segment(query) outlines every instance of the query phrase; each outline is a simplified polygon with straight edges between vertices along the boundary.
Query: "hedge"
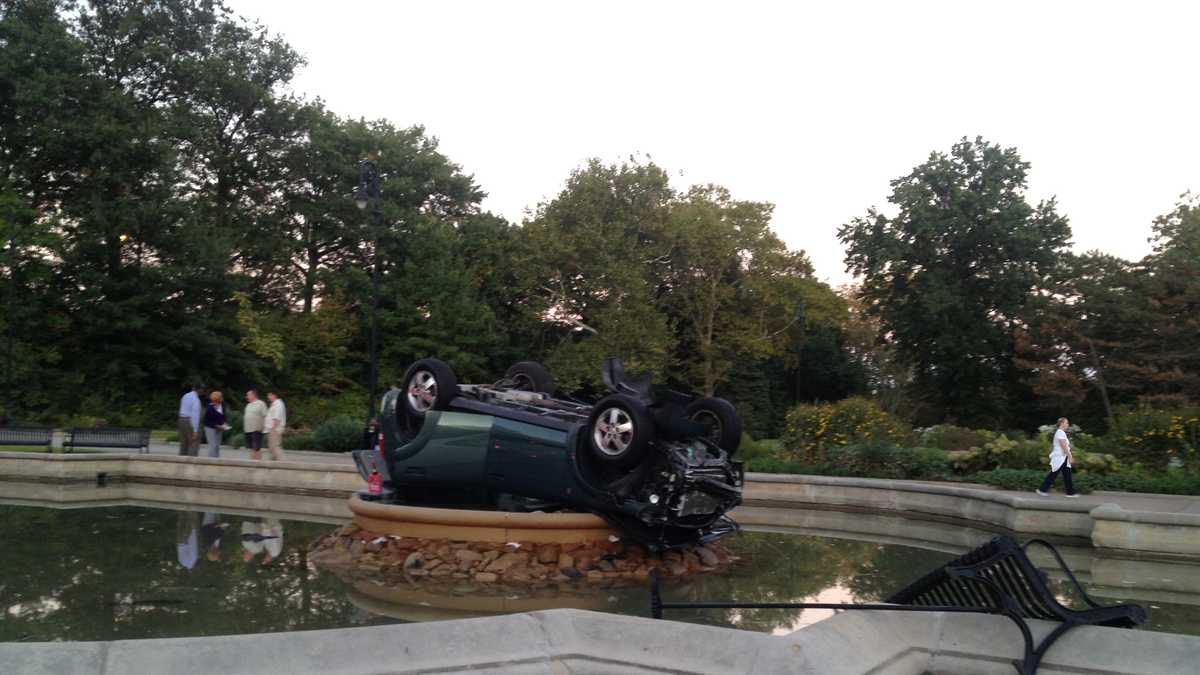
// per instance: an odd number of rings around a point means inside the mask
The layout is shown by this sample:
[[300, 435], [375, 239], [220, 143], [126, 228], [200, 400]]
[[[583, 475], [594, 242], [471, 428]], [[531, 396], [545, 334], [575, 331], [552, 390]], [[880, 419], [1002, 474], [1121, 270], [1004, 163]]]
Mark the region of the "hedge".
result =
[[[1074, 475], [1074, 484], [1078, 492], [1087, 493], [1099, 490], [1144, 493], [1188, 495], [1200, 495], [1200, 476], [1191, 476], [1180, 473], [1170, 473], [1163, 476], [1148, 477], [1124, 474], [1107, 475], [1079, 474]], [[992, 471], [977, 473], [969, 477], [969, 481], [991, 485], [1007, 489], [1032, 491], [1038, 489], [1047, 471], [1009, 469], [997, 469]], [[1060, 479], [1057, 487], [1061, 489], [1062, 484]]]

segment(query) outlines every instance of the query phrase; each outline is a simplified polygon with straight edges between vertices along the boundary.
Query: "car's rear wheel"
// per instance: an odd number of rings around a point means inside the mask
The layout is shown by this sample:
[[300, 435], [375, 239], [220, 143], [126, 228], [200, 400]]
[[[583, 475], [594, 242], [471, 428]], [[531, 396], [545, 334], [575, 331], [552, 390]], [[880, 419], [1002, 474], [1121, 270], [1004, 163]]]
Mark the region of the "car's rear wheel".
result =
[[704, 397], [691, 402], [686, 409], [686, 414], [689, 420], [704, 426], [707, 431], [704, 436], [731, 455], [735, 452], [740, 444], [742, 433], [742, 424], [734, 406], [726, 400], [718, 397]]
[[552, 396], [556, 390], [556, 385], [552, 375], [541, 363], [530, 361], [523, 361], [515, 364], [506, 371], [504, 378], [514, 383], [514, 388], [525, 391], [544, 393]]
[[587, 427], [590, 447], [594, 458], [601, 463], [620, 468], [631, 468], [642, 461], [654, 436], [653, 423], [645, 405], [635, 398], [622, 394], [615, 394], [606, 397], [594, 406]]
[[401, 403], [406, 413], [420, 419], [430, 410], [446, 410], [452, 398], [457, 395], [457, 378], [450, 366], [441, 360], [430, 358], [418, 360], [405, 372], [403, 393]]

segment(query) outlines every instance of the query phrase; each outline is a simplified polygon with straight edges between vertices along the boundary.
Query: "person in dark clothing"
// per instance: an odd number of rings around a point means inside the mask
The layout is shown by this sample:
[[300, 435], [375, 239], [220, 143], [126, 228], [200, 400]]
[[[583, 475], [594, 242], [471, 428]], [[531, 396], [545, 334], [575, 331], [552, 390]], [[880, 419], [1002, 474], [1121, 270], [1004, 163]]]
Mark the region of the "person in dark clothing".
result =
[[223, 405], [223, 394], [219, 391], [213, 391], [209, 397], [209, 401], [204, 414], [204, 428], [207, 447], [207, 457], [220, 457], [220, 443], [223, 432], [229, 428], [226, 423], [226, 416]]

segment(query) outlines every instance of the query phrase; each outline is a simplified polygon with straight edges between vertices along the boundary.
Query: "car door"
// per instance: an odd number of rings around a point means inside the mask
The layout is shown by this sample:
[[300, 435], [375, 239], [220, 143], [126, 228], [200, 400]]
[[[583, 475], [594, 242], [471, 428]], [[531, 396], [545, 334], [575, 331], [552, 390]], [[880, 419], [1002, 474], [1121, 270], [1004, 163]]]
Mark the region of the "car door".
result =
[[495, 418], [492, 428], [492, 435], [487, 462], [487, 479], [490, 489], [496, 492], [557, 501], [569, 500], [575, 482], [569, 470], [565, 446], [568, 432], [513, 420]]

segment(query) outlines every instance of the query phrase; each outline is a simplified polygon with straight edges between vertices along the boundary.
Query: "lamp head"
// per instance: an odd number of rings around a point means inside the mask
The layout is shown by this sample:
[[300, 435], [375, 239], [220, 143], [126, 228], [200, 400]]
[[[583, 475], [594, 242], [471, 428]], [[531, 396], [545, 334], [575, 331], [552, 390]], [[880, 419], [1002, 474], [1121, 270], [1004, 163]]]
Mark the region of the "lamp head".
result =
[[358, 209], [363, 210], [368, 206], [369, 200], [365, 186], [361, 186], [356, 192], [354, 196], [355, 204]]

